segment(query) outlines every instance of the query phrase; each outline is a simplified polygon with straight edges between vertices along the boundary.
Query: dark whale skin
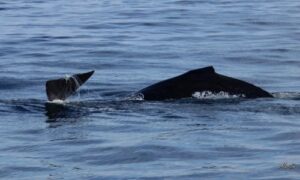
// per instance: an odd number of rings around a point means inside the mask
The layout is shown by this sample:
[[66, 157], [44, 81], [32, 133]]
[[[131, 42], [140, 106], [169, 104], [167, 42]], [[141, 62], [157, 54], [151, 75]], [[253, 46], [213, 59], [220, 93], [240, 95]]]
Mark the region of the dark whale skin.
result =
[[177, 99], [190, 97], [196, 92], [209, 91], [213, 93], [225, 92], [231, 95], [242, 95], [246, 98], [269, 98], [273, 97], [270, 93], [266, 91], [261, 88], [247, 82], [226, 76], [216, 73], [212, 66], [208, 66], [208, 67], [192, 70], [178, 76], [162, 81], [147, 87], [137, 92], [138, 94], [142, 94], [145, 100], [157, 100]]
[[78, 88], [84, 83], [93, 75], [94, 71], [90, 71], [90, 72], [78, 74], [75, 74], [68, 78], [61, 78], [52, 80], [48, 80], [46, 83], [46, 90], [47, 96], [49, 101], [58, 100], [64, 100], [74, 93], [75, 93]]

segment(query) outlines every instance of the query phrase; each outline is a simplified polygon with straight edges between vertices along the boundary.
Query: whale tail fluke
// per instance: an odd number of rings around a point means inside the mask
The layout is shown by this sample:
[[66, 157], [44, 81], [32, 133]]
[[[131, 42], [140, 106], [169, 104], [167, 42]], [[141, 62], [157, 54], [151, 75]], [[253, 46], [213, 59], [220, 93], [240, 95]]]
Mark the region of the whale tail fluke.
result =
[[49, 101], [58, 100], [64, 100], [70, 96], [70, 95], [74, 94], [79, 87], [83, 84], [93, 75], [94, 71], [90, 71], [85, 73], [75, 74], [69, 77], [61, 78], [47, 81], [46, 84], [46, 90], [47, 96]]

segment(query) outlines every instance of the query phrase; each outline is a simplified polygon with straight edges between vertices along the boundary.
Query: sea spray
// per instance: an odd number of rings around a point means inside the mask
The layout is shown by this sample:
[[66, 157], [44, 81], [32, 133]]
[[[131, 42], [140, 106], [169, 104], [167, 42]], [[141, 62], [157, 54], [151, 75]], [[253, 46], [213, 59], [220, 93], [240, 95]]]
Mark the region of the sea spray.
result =
[[193, 97], [197, 99], [225, 99], [238, 98], [242, 98], [246, 96], [243, 94], [230, 94], [227, 92], [222, 91], [218, 92], [204, 91], [200, 91], [202, 92], [196, 92], [192, 94], [192, 98]]

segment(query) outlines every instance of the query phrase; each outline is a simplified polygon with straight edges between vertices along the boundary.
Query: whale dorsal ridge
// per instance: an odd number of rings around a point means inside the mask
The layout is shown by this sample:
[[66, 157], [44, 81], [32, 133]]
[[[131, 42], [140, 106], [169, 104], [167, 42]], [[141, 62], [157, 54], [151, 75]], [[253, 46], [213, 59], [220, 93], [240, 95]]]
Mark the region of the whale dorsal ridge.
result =
[[208, 66], [203, 68], [192, 70], [187, 72], [186, 74], [192, 74], [190, 75], [195, 74], [209, 74], [207, 75], [212, 74], [210, 75], [215, 74], [215, 70], [213, 66]]

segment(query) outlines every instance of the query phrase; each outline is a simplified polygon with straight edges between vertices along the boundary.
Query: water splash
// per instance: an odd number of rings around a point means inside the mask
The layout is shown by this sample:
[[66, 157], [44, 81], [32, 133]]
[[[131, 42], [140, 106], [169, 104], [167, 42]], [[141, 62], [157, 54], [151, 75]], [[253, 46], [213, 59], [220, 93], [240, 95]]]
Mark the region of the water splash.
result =
[[[73, 94], [74, 93], [75, 95], [75, 92], [77, 96], [80, 100], [81, 96], [80, 94], [80, 90], [79, 88], [82, 83], [80, 79], [81, 78], [78, 78], [75, 74], [74, 76], [66, 75], [65, 74], [65, 78], [67, 85], [66, 92], [69, 93]], [[72, 87], [72, 83], [70, 83], [68, 84], [69, 81], [72, 81], [72, 79], [75, 84], [75, 87]]]
[[73, 76], [69, 77], [72, 79], [73, 79], [76, 85], [76, 89], [79, 88], [82, 83], [83, 82], [79, 79], [81, 78], [79, 78], [75, 75]]
[[144, 99], [144, 95], [141, 93], [137, 93], [135, 94], [134, 94], [126, 98], [125, 100], [134, 101], [143, 101]]
[[192, 98], [193, 97], [197, 99], [227, 99], [238, 98], [242, 98], [246, 96], [243, 94], [233, 94], [235, 95], [230, 94], [227, 92], [222, 91], [215, 93], [216, 92], [207, 91], [204, 91], [200, 92], [196, 92], [192, 94]]

